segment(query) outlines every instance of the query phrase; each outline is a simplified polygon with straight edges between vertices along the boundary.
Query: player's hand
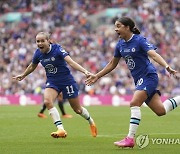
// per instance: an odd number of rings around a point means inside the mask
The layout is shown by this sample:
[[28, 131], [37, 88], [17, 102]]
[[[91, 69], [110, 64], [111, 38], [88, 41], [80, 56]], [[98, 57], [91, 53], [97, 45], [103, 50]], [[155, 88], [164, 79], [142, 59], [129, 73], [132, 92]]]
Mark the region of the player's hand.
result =
[[87, 79], [91, 74], [91, 73], [87, 71], [84, 72], [84, 73]]
[[18, 75], [14, 77], [11, 77], [14, 79], [18, 81], [20, 81], [24, 79], [25, 77], [23, 74], [22, 75]]
[[180, 76], [179, 72], [178, 72], [170, 67], [169, 65], [166, 69], [170, 74], [171, 76], [172, 74], [175, 78], [179, 79], [180, 77]]
[[97, 75], [91, 74], [90, 74], [85, 81], [86, 85], [91, 86], [93, 84], [99, 79]]
[[176, 72], [175, 74], [172, 75], [177, 79], [180, 79], [180, 72]]

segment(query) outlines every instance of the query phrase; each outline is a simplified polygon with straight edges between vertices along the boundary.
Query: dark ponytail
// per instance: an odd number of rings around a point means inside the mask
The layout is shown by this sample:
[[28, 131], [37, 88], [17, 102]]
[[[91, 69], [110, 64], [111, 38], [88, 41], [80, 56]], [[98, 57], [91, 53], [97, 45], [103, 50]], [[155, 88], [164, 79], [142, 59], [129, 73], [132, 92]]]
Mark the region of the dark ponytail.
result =
[[140, 34], [140, 30], [138, 28], [134, 27], [132, 30], [133, 34]]
[[131, 18], [123, 16], [123, 17], [117, 19], [117, 21], [121, 23], [126, 26], [129, 26], [130, 30], [133, 34], [140, 34], [140, 30], [139, 29], [135, 27], [135, 23]]

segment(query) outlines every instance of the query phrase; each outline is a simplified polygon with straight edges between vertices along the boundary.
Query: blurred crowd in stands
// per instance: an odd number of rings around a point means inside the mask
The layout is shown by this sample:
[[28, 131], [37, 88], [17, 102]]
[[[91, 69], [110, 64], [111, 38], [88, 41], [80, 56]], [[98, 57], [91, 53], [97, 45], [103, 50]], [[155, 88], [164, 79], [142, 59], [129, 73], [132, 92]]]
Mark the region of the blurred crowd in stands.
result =
[[[0, 1], [0, 17], [9, 12], [20, 12], [22, 13], [29, 12], [33, 15], [22, 17], [21, 21], [15, 22], [0, 21], [0, 78], [1, 82], [0, 89], [0, 94], [17, 94], [32, 93], [37, 94], [42, 93], [45, 83], [46, 78], [41, 65], [23, 81], [17, 82], [12, 80], [12, 76], [22, 73], [31, 61], [34, 52], [36, 48], [35, 39], [36, 34], [41, 31], [46, 31], [52, 33], [51, 38], [59, 42], [75, 61], [93, 73], [95, 73], [103, 68], [109, 61], [112, 57], [114, 52], [114, 48], [118, 38], [114, 31], [113, 23], [114, 21], [112, 18], [111, 23], [105, 24], [93, 29], [88, 19], [89, 16], [97, 14], [107, 8], [128, 8], [128, 12], [120, 15], [125, 15], [134, 19], [142, 34], [158, 47], [157, 52], [164, 57], [173, 68], [180, 71], [180, 0], [98, 0], [37, 0], [7, 0], [5, 1]], [[72, 70], [72, 73], [79, 85], [80, 91], [81, 93], [110, 94], [118, 93], [119, 94], [132, 94], [134, 91], [134, 86], [133, 81], [124, 61], [125, 60], [121, 60], [117, 67], [113, 72], [102, 78], [94, 85], [90, 87], [85, 86], [84, 82], [85, 78], [82, 73]], [[162, 94], [167, 95], [173, 95], [180, 94], [180, 82], [171, 77], [169, 77], [165, 69], [155, 63], [160, 77], [159, 88]]]

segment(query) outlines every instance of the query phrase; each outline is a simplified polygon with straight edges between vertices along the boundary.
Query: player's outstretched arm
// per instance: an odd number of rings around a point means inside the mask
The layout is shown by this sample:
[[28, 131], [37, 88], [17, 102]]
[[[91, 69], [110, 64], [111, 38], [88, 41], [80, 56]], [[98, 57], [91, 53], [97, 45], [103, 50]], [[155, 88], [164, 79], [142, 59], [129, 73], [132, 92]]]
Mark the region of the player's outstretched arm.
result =
[[21, 74], [14, 77], [12, 78], [18, 81], [20, 81], [24, 79], [24, 78], [35, 70], [38, 64], [29, 63], [31, 64], [28, 66], [24, 72], [24, 73]]
[[148, 50], [148, 55], [156, 62], [162, 66], [171, 74], [176, 78], [180, 78], [179, 73], [175, 70], [170, 67], [167, 63], [156, 51], [152, 50], [150, 50], [149, 52]]
[[76, 62], [73, 60], [72, 59], [70, 56], [67, 56], [64, 58], [67, 63], [73, 68], [85, 74], [87, 78], [91, 73], [89, 72], [84, 68]]

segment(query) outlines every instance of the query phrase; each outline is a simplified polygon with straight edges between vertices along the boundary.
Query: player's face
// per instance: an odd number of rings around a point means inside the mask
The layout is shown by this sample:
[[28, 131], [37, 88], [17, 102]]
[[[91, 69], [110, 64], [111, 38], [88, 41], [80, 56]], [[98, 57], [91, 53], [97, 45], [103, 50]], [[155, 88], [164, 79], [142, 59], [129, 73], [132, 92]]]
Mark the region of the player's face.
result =
[[50, 45], [49, 41], [45, 35], [41, 34], [40, 34], [36, 36], [36, 42], [37, 46], [40, 50], [42, 53], [47, 53], [50, 49]]
[[115, 24], [115, 31], [119, 36], [120, 38], [125, 39], [126, 37], [127, 31], [127, 27], [120, 22], [118, 21], [116, 21]]

